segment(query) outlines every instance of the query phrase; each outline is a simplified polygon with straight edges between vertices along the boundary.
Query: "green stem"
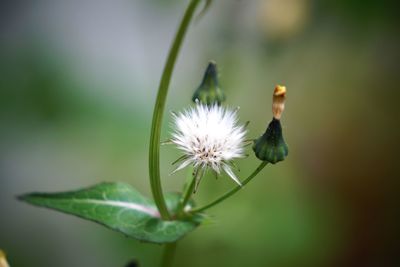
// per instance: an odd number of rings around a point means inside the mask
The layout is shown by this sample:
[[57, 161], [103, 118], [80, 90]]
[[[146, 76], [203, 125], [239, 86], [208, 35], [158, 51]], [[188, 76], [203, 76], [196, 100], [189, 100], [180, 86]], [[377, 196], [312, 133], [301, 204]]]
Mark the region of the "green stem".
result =
[[162, 258], [162, 262], [161, 267], [171, 267], [173, 262], [174, 257], [177, 244], [177, 242], [173, 242], [175, 243], [166, 243], [164, 249]]
[[196, 168], [196, 169], [193, 174], [191, 179], [185, 188], [185, 190], [183, 193], [178, 206], [177, 210], [177, 214], [179, 214], [183, 212], [185, 207], [191, 196], [194, 190], [196, 183], [197, 178], [198, 180], [198, 174], [199, 176], [201, 171], [200, 168]]
[[262, 162], [254, 171], [251, 175], [242, 182], [242, 186], [237, 186], [229, 191], [225, 193], [225, 194], [206, 205], [198, 208], [196, 208], [190, 211], [192, 213], [200, 212], [210, 208], [214, 206], [223, 201], [234, 194], [238, 191], [245, 185], [253, 179], [268, 163], [269, 162]]
[[168, 90], [170, 81], [176, 60], [178, 54], [189, 24], [193, 16], [195, 10], [200, 0], [191, 0], [186, 10], [174, 40], [167, 59], [159, 85], [158, 92], [154, 109], [151, 130], [149, 153], [149, 172], [151, 188], [154, 200], [162, 218], [168, 220], [171, 218], [166, 205], [162, 190], [160, 178], [160, 140], [162, 121], [165, 105]]

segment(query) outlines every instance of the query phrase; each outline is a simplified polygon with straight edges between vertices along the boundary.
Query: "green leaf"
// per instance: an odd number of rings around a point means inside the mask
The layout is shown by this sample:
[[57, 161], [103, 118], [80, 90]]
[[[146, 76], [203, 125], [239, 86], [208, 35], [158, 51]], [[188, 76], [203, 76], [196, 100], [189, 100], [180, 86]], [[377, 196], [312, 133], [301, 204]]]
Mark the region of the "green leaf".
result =
[[[33, 193], [20, 196], [19, 199], [34, 205], [53, 209], [96, 222], [128, 236], [143, 241], [159, 243], [173, 242], [181, 238], [186, 234], [196, 228], [200, 222], [199, 218], [188, 217], [184, 220], [178, 220], [166, 221], [162, 220], [153, 201], [151, 201], [143, 196], [136, 190], [127, 184], [121, 183], [102, 183], [92, 187], [83, 189], [76, 191], [56, 193]], [[170, 194], [166, 196], [167, 207], [173, 215], [179, 201], [179, 194]]]

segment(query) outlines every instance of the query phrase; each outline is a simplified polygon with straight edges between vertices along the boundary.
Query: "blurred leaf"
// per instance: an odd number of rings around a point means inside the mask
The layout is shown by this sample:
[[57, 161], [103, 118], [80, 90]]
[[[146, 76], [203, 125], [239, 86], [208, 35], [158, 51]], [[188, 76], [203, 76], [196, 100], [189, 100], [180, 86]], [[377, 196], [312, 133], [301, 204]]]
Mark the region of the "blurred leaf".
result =
[[[160, 243], [173, 242], [181, 238], [186, 234], [194, 229], [199, 225], [199, 221], [189, 220], [162, 221], [154, 203], [143, 196], [137, 191], [129, 185], [122, 183], [102, 183], [92, 187], [83, 189], [76, 191], [56, 193], [33, 193], [20, 196], [19, 199], [34, 205], [50, 208], [96, 222], [134, 238], [142, 241]], [[171, 194], [166, 197], [168, 208], [173, 212], [176, 208], [179, 201], [179, 194]]]

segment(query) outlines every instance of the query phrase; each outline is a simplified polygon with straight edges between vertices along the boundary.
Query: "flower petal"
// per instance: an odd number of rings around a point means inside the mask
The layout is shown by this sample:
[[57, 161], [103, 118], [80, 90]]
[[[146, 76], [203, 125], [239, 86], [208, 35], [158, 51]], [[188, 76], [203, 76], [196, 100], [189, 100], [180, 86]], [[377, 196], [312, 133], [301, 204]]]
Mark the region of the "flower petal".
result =
[[192, 163], [192, 159], [190, 158], [188, 159], [183, 162], [172, 172], [171, 172], [170, 176], [171, 175], [182, 169], [186, 167], [191, 163]]
[[222, 167], [225, 172], [240, 186], [242, 186], [242, 185], [240, 181], [233, 172], [231, 168], [227, 164], [223, 164]]

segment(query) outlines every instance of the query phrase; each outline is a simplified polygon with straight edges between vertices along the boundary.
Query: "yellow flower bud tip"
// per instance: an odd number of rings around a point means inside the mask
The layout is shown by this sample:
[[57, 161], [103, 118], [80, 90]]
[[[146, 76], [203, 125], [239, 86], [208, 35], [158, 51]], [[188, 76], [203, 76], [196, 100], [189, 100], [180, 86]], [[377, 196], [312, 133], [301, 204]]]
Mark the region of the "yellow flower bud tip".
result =
[[276, 85], [274, 91], [274, 96], [285, 96], [286, 94], [286, 86], [278, 85]]
[[0, 251], [0, 267], [9, 267], [9, 265], [6, 259], [6, 257], [5, 253], [1, 250]]
[[273, 97], [272, 109], [273, 115], [274, 118], [279, 120], [281, 117], [282, 113], [284, 109], [285, 100], [286, 96], [286, 91], [287, 91], [285, 86], [277, 85], [276, 86], [274, 90]]

